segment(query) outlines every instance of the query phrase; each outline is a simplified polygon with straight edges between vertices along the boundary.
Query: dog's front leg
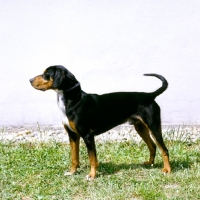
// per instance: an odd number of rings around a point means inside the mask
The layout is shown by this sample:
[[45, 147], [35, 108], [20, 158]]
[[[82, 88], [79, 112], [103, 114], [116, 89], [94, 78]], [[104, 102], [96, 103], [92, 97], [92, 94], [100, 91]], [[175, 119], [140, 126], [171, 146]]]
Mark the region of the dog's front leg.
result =
[[73, 175], [76, 171], [79, 166], [79, 149], [80, 141], [80, 137], [79, 135], [75, 133], [70, 130], [65, 126], [66, 131], [67, 130], [69, 137], [70, 144], [71, 150], [71, 157], [72, 163], [71, 170], [69, 172], [65, 172], [65, 176], [69, 175]]
[[96, 153], [96, 149], [95, 144], [94, 135], [91, 135], [89, 134], [87, 135], [83, 138], [87, 148], [89, 158], [90, 162], [91, 169], [89, 174], [86, 177], [87, 180], [93, 180], [95, 178], [96, 174], [96, 170], [98, 166], [98, 162]]

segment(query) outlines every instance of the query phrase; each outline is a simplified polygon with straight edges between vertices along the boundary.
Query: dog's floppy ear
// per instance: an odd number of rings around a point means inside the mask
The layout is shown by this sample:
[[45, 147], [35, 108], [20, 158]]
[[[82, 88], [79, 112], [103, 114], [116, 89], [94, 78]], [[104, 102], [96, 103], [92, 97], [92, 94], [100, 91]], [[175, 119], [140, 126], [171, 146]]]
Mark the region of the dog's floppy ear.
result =
[[65, 73], [66, 72], [60, 69], [58, 67], [55, 71], [54, 76], [53, 87], [58, 88], [62, 83], [66, 76]]
[[54, 73], [53, 83], [53, 87], [59, 89], [61, 86], [62, 88], [63, 89], [67, 89], [73, 86], [77, 81], [75, 77], [71, 72], [66, 69], [64, 69], [59, 67], [57, 68], [56, 69]]
[[74, 81], [77, 82], [76, 78], [75, 77], [71, 72], [67, 70], [65, 73], [65, 77], [67, 77], [67, 80], [72, 83], [74, 83]]

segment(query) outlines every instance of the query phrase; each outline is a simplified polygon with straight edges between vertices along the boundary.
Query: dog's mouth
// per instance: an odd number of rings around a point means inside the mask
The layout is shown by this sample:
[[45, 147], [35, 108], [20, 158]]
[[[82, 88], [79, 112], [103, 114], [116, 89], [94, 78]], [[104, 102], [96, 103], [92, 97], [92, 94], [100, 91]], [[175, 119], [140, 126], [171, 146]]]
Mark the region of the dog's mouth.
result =
[[31, 84], [33, 88], [35, 88], [37, 90], [43, 91], [43, 92], [47, 90], [44, 88], [39, 88], [35, 86], [32, 84]]
[[38, 87], [32, 85], [36, 90], [43, 91], [43, 92], [47, 90], [46, 88], [42, 88]]
[[[43, 92], [47, 90], [43, 88], [37, 90], [43, 91]], [[37, 89], [37, 88], [36, 88]]]

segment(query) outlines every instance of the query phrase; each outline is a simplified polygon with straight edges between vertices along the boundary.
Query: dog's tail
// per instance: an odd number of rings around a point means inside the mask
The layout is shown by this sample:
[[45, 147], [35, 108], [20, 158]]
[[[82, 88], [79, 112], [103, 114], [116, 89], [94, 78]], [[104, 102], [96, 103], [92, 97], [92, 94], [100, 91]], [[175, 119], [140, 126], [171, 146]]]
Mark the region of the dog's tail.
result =
[[162, 87], [161, 87], [155, 91], [151, 93], [151, 94], [154, 100], [158, 95], [159, 95], [163, 93], [167, 88], [168, 87], [168, 83], [166, 79], [162, 76], [157, 74], [152, 74], [154, 73], [150, 74], [143, 74], [146, 76], [154, 76], [161, 80], [162, 82]]

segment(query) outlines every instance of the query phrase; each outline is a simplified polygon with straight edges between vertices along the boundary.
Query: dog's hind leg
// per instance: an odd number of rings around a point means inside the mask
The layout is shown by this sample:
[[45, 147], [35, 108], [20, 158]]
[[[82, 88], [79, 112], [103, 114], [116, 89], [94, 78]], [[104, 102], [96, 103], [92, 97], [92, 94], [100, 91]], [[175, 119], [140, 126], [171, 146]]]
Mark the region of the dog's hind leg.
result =
[[151, 165], [153, 166], [156, 153], [156, 145], [153, 141], [150, 136], [148, 127], [141, 121], [139, 120], [135, 120], [134, 123], [133, 122], [135, 128], [138, 133], [142, 138], [147, 145], [150, 152], [150, 156], [149, 161], [144, 162], [145, 165]]
[[87, 135], [83, 138], [83, 139], [86, 145], [87, 149], [90, 162], [91, 169], [89, 174], [86, 177], [87, 180], [93, 180], [95, 178], [96, 174], [96, 170], [98, 166], [98, 162], [96, 153], [96, 149], [95, 144], [94, 135], [90, 134], [89, 134]]
[[161, 127], [160, 123], [158, 126], [157, 123], [152, 124], [154, 125], [150, 125], [150, 128], [151, 132], [150, 132], [156, 143], [159, 147], [162, 153], [163, 160], [164, 164], [164, 167], [162, 171], [165, 173], [170, 173], [171, 171], [171, 169], [169, 161], [169, 155], [168, 150], [164, 143], [162, 135]]
[[70, 130], [69, 129], [65, 124], [64, 126], [65, 128], [68, 133], [69, 137], [70, 144], [71, 150], [71, 157], [72, 163], [71, 170], [69, 172], [65, 172], [64, 176], [72, 175], [74, 174], [79, 166], [79, 151], [80, 137], [79, 135], [75, 133]]

